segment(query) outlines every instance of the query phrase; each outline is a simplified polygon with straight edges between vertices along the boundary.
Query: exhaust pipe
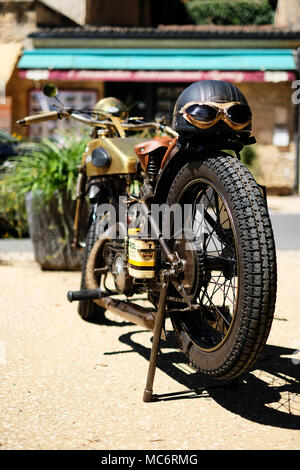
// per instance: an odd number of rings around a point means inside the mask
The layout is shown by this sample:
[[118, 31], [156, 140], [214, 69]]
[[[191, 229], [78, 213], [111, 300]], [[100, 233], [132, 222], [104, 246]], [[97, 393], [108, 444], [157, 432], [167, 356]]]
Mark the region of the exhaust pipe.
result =
[[101, 299], [94, 300], [95, 303], [108, 310], [120, 316], [127, 321], [146, 328], [152, 331], [154, 330], [155, 321], [155, 317], [151, 311], [136, 304], [126, 302], [110, 298], [112, 297], [105, 297]]
[[[152, 311], [136, 304], [127, 302], [109, 297], [103, 293], [99, 294], [100, 291], [97, 279], [95, 273], [95, 269], [100, 267], [95, 263], [101, 256], [101, 251], [105, 241], [110, 240], [104, 233], [103, 236], [98, 239], [92, 249], [87, 262], [85, 281], [87, 290], [84, 295], [86, 300], [88, 297], [88, 290], [90, 293], [90, 299], [101, 307], [114, 313], [120, 316], [127, 321], [144, 327], [152, 331], [154, 330], [155, 318]], [[79, 296], [77, 291], [74, 299], [77, 300]], [[71, 293], [68, 297], [72, 298]]]

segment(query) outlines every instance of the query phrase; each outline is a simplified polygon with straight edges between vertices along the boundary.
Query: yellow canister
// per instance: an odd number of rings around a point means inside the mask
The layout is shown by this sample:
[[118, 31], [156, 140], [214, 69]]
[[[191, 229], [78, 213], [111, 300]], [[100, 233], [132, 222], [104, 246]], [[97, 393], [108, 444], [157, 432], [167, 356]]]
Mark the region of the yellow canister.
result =
[[136, 228], [132, 228], [128, 230], [129, 239], [128, 237], [128, 270], [130, 275], [135, 278], [141, 279], [145, 279], [154, 278], [156, 273], [156, 244], [154, 240], [144, 239], [139, 238], [139, 233], [140, 229]]

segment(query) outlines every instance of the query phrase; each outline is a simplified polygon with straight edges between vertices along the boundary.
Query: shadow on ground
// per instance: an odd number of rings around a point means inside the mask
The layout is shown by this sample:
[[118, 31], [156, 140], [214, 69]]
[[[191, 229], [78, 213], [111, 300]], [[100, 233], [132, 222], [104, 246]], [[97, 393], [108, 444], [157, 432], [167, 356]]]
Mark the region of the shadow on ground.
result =
[[[251, 421], [266, 425], [288, 429], [300, 429], [300, 383], [299, 379], [300, 367], [299, 361], [293, 360], [295, 349], [270, 345], [266, 345], [262, 354], [253, 369], [241, 378], [226, 384], [210, 379], [189, 368], [185, 356], [180, 352], [175, 350], [178, 346], [174, 333], [170, 330], [167, 337], [167, 341], [161, 341], [161, 352], [158, 358], [157, 368], [170, 376], [174, 381], [174, 392], [167, 394], [159, 393], [157, 397], [159, 401], [164, 400], [176, 400], [210, 398], [229, 411]], [[140, 332], [145, 334], [145, 330], [138, 330], [121, 335], [119, 339], [121, 343], [127, 345], [129, 349], [125, 351], [113, 351], [105, 353], [107, 355], [137, 353], [149, 361], [150, 355], [150, 349], [138, 342]], [[117, 323], [107, 319], [95, 323], [123, 326], [130, 324], [126, 322]], [[154, 393], [161, 392], [157, 379], [154, 383]], [[145, 369], [145, 382], [147, 374], [148, 363]], [[176, 383], [185, 388], [177, 389]]]

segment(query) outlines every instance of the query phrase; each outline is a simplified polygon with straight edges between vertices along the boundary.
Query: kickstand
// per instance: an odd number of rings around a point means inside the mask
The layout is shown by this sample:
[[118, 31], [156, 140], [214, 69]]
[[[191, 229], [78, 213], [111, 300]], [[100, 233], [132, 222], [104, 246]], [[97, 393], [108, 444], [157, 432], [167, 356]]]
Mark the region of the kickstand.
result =
[[166, 278], [163, 282], [162, 287], [160, 294], [159, 301], [158, 310], [155, 322], [153, 341], [151, 352], [149, 365], [146, 386], [144, 391], [143, 400], [145, 402], [149, 402], [153, 401], [157, 398], [153, 393], [153, 386], [155, 373], [157, 362], [157, 358], [161, 336], [163, 326], [165, 318], [165, 310], [167, 293], [169, 282]]

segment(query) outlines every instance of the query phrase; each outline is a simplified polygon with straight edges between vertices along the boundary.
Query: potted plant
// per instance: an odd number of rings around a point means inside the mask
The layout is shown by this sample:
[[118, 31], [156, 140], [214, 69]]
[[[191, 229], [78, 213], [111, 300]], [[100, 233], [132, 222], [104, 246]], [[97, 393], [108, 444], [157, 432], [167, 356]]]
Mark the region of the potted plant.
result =
[[73, 227], [73, 220], [75, 208], [75, 191], [77, 172], [77, 168], [80, 163], [87, 141], [85, 137], [79, 139], [70, 134], [60, 134], [56, 139], [44, 139], [37, 143], [22, 143], [18, 156], [9, 159], [5, 166], [1, 168], [0, 190], [4, 204], [12, 193], [16, 196], [16, 204], [22, 206], [25, 200], [28, 222], [28, 226], [30, 237], [33, 243], [35, 258], [43, 269], [68, 270], [80, 269], [82, 261], [82, 253], [72, 247]]

